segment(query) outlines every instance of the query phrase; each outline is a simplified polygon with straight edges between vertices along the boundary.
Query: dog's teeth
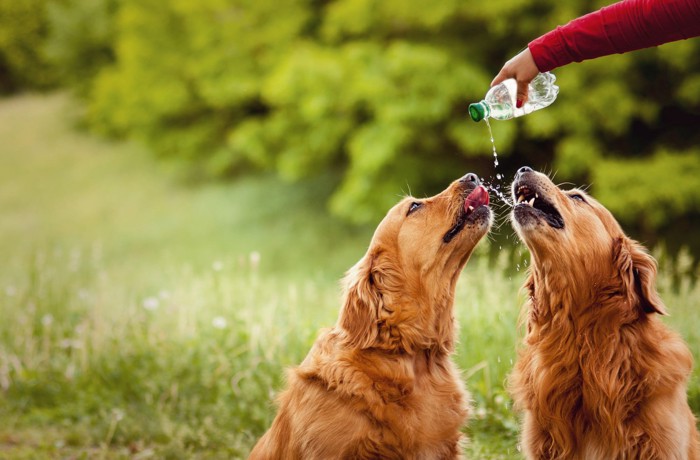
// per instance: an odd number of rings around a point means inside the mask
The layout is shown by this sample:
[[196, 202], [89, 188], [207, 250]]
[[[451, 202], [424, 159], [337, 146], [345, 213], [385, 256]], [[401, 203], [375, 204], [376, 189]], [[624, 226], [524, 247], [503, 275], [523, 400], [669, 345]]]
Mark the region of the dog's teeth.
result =
[[517, 202], [518, 204], [522, 202], [525, 198], [523, 195], [520, 195], [518, 198]]
[[535, 195], [535, 198], [539, 198], [539, 196], [537, 192]]
[[470, 212], [474, 210], [474, 207], [470, 205], [468, 208]]
[[528, 202], [529, 206], [533, 207], [531, 206], [533, 206], [535, 201], [535, 197], [534, 197]]

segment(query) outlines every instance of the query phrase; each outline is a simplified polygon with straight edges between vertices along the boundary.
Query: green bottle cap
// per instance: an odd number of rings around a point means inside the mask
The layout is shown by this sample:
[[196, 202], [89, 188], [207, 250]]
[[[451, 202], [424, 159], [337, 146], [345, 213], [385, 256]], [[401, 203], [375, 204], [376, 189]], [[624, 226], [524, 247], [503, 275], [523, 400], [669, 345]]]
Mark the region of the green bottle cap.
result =
[[478, 103], [473, 103], [469, 105], [469, 113], [473, 121], [478, 122], [487, 117], [488, 109], [483, 101]]

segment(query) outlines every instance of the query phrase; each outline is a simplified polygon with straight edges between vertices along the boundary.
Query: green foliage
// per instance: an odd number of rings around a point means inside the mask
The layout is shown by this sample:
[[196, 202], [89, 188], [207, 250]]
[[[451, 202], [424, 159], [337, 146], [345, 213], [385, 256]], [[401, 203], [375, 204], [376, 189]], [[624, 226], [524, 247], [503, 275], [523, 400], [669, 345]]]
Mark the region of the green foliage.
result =
[[6, 93], [25, 87], [45, 88], [54, 82], [54, 78], [43, 51], [47, 31], [46, 12], [46, 6], [49, 0], [0, 0], [0, 93]]
[[49, 2], [47, 8], [48, 35], [45, 47], [46, 58], [55, 66], [57, 77], [65, 83], [77, 89], [81, 95], [86, 95], [98, 71], [103, 67], [113, 61], [114, 29], [114, 20], [119, 0], [65, 0]]
[[[356, 222], [375, 221], [395, 196], [410, 187], [420, 195], [432, 194], [457, 171], [508, 177], [522, 164], [558, 172], [559, 180], [591, 185], [606, 201], [613, 184], [624, 182], [628, 163], [647, 171], [652, 167], [673, 168], [673, 158], [660, 152], [675, 152], [697, 165], [700, 161], [693, 153], [700, 142], [700, 59], [700, 39], [691, 39], [636, 52], [602, 58], [556, 69], [561, 97], [552, 107], [515, 121], [492, 123], [501, 161], [499, 170], [492, 170], [491, 147], [484, 127], [467, 121], [466, 104], [482, 97], [500, 66], [533, 38], [606, 3], [514, 0], [471, 4], [450, 0], [428, 2], [399, 0], [284, 0], [170, 0], [32, 0], [24, 2], [0, 0], [0, 66], [11, 71], [4, 87], [23, 82], [38, 86], [59, 78], [78, 88], [87, 98], [89, 124], [100, 133], [141, 139], [194, 178], [224, 178], [255, 169], [274, 171], [287, 181], [298, 181], [330, 170], [341, 175], [334, 188], [324, 197], [333, 213]], [[654, 174], [637, 175], [638, 194], [620, 193], [610, 202], [630, 229], [662, 230], [662, 217], [646, 218], [637, 202], [653, 201], [670, 216], [700, 216], [698, 201], [654, 194]], [[674, 179], [683, 190], [700, 190], [700, 179], [685, 173]]]
[[[210, 0], [196, 3], [124, 2], [119, 11], [116, 64], [104, 70], [96, 82], [91, 108], [91, 120], [100, 130], [144, 137], [166, 156], [188, 160], [192, 174], [222, 176], [250, 166], [275, 170], [287, 180], [298, 180], [325, 170], [341, 170], [344, 175], [330, 198], [330, 208], [338, 215], [357, 222], [373, 221], [407, 187], [430, 194], [456, 170], [473, 169], [488, 177], [490, 150], [484, 130], [466, 122], [465, 104], [484, 95], [490, 77], [503, 61], [533, 37], [591, 7], [550, 2], [494, 2], [468, 6], [449, 0], [430, 3], [341, 0], [320, 5], [312, 2], [271, 3]], [[519, 158], [505, 161], [505, 175], [522, 164], [554, 166], [564, 179], [586, 182], [604, 176], [617, 185], [624, 177], [614, 160], [634, 154], [642, 166], [650, 167], [654, 153], [666, 145], [681, 153], [698, 142], [697, 133], [668, 139], [675, 118], [697, 119], [698, 104], [694, 100], [697, 42], [683, 42], [655, 50], [605, 58], [558, 71], [561, 97], [552, 108], [494, 128], [501, 156], [511, 156], [516, 147]], [[618, 194], [617, 201], [650, 199], [651, 176], [639, 175], [641, 195]], [[699, 212], [697, 202], [685, 199], [679, 213]], [[629, 223], [641, 223], [641, 212], [624, 212], [621, 217]], [[685, 188], [695, 188], [700, 182], [688, 175], [681, 176]], [[596, 180], [593, 189], [607, 196], [606, 185]], [[471, 166], [464, 166], [464, 157], [470, 157]]]
[[95, 81], [90, 110], [90, 119], [98, 131], [113, 134], [127, 134], [147, 140], [163, 155], [184, 160], [193, 170], [193, 174], [225, 174], [237, 169], [246, 158], [235, 154], [235, 141], [232, 147], [227, 144], [232, 128], [257, 111], [265, 110], [260, 101], [262, 78], [285, 54], [305, 23], [308, 13], [300, 4], [246, 1], [234, 2], [211, 0], [199, 2], [179, 1], [172, 2], [125, 0], [120, 3], [117, 18], [116, 62], [102, 71]]
[[[686, 211], [700, 205], [700, 189], [697, 184], [700, 176], [700, 149], [696, 148], [683, 152], [675, 152], [661, 151], [644, 160], [632, 159], [628, 160], [610, 159], [603, 160], [603, 166], [595, 169], [594, 182], [601, 184], [596, 190], [598, 196], [618, 218], [628, 220], [637, 215], [642, 216], [647, 227], [654, 228], [662, 226], [669, 220], [681, 218]], [[651, 175], [652, 181], [640, 179]]]
[[[257, 142], [262, 144], [271, 139], [265, 150], [276, 153], [276, 167], [286, 176], [294, 178], [337, 164], [344, 149], [348, 162], [343, 180], [331, 201], [332, 209], [347, 218], [362, 222], [376, 218], [377, 209], [385, 209], [394, 202], [398, 191], [407, 185], [423, 187], [446, 173], [446, 166], [455, 164], [445, 153], [454, 154], [455, 147], [440, 135], [441, 128], [454, 109], [455, 101], [465, 99], [464, 87], [476, 89], [485, 77], [476, 69], [464, 63], [453, 63], [446, 52], [436, 47], [397, 41], [385, 46], [374, 43], [357, 41], [335, 48], [310, 44], [298, 47], [270, 77], [263, 89], [263, 99], [275, 114], [259, 123]], [[431, 162], [431, 173], [424, 170], [425, 162]], [[275, 140], [268, 133], [276, 133]]]

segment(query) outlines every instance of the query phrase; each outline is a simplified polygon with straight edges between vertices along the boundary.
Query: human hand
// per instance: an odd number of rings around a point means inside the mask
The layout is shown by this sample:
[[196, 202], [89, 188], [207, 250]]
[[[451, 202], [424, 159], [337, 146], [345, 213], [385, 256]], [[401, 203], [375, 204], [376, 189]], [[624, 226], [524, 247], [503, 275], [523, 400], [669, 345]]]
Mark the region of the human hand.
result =
[[528, 85], [539, 72], [529, 48], [524, 50], [506, 62], [500, 71], [491, 83], [491, 87], [496, 85], [509, 78], [515, 78], [517, 85], [516, 108], [521, 108], [524, 103], [528, 101]]

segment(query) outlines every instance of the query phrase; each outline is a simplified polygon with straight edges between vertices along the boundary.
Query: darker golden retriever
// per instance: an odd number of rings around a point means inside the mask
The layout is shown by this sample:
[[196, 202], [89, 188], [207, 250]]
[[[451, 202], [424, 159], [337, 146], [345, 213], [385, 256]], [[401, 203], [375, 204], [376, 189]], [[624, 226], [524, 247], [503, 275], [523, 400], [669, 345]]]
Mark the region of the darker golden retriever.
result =
[[700, 459], [700, 447], [695, 419], [687, 403], [686, 384], [692, 365], [692, 356], [683, 340], [658, 318], [667, 312], [655, 288], [656, 263], [641, 245], [627, 237], [609, 211], [581, 190], [562, 191], [544, 175], [525, 167], [519, 170], [512, 188], [515, 205], [512, 214], [514, 227], [531, 252], [532, 265], [525, 286], [530, 297], [525, 307], [527, 331], [509, 385], [516, 407], [524, 411], [521, 446], [529, 459], [590, 459], [594, 460], [635, 459]]
[[406, 198], [390, 210], [376, 230], [366, 254], [348, 273], [345, 280], [344, 301], [336, 327], [322, 332], [302, 364], [288, 372], [286, 389], [278, 398], [279, 409], [270, 429], [257, 443], [250, 455], [250, 459], [451, 459], [460, 457], [461, 428], [467, 416], [468, 398], [457, 370], [450, 359], [454, 347], [456, 328], [453, 312], [455, 285], [475, 245], [487, 233], [492, 221], [488, 194], [475, 174], [467, 174], [436, 196], [425, 199]]

